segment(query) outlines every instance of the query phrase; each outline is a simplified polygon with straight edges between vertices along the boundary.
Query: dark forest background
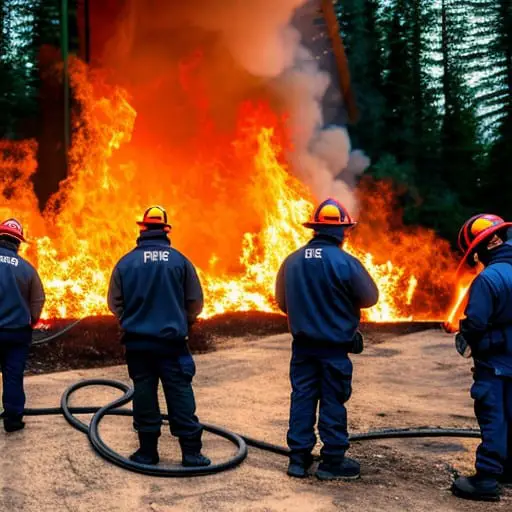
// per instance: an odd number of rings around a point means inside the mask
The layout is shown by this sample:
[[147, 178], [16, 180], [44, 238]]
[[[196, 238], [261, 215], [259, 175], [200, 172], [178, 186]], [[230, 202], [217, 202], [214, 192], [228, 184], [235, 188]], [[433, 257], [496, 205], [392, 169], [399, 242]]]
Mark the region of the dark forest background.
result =
[[407, 188], [403, 198], [406, 222], [433, 227], [452, 241], [459, 227], [469, 215], [486, 211], [512, 218], [512, 202], [509, 195], [512, 187], [512, 2], [508, 0], [341, 0], [337, 8], [360, 112], [360, 121], [350, 129], [354, 143], [368, 153], [373, 163], [368, 172], [379, 178], [390, 177]]
[[[443, 236], [453, 240], [457, 229], [468, 215], [487, 210], [512, 219], [512, 202], [509, 198], [512, 181], [512, 2], [508, 0], [337, 0], [335, 4], [347, 53], [360, 116], [358, 122], [350, 127], [354, 147], [362, 148], [371, 158], [372, 164], [367, 173], [378, 179], [390, 178], [398, 185], [407, 223], [433, 227]], [[0, 0], [0, 138], [16, 139], [35, 138], [39, 145], [39, 171], [33, 179], [42, 204], [66, 173], [65, 158], [62, 85], [48, 77], [49, 70], [60, 57], [62, 0]], [[87, 28], [83, 22], [88, 3], [83, 0], [67, 0], [69, 52], [88, 59]]]

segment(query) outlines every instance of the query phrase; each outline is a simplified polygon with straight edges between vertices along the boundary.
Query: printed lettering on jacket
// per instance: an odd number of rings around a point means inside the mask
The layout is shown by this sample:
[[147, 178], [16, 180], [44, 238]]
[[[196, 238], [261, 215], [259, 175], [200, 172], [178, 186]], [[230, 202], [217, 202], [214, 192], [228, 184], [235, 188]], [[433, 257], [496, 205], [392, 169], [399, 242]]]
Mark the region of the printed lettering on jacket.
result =
[[312, 249], [313, 248], [309, 248], [305, 249], [305, 259], [322, 259], [322, 248], [318, 248]]
[[144, 261], [144, 263], [151, 262], [158, 262], [162, 261], [167, 262], [169, 261], [169, 251], [144, 251], [143, 255]]
[[4, 256], [0, 256], [0, 263], [6, 263], [17, 267], [19, 263], [19, 261], [18, 259], [14, 257]]

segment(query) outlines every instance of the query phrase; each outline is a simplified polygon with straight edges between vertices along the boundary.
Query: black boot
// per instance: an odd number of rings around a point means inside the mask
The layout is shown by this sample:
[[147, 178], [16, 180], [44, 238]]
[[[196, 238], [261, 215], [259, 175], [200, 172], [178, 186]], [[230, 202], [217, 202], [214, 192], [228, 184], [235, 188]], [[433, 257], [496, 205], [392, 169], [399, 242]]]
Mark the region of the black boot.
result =
[[320, 480], [355, 480], [360, 478], [360, 464], [355, 460], [345, 457], [324, 457], [317, 470], [316, 477]]
[[183, 453], [182, 458], [182, 465], [185, 467], [205, 467], [211, 465], [211, 460], [199, 452], [197, 453]]
[[129, 457], [132, 461], [140, 464], [151, 465], [156, 465], [159, 461], [159, 456], [157, 448], [158, 444], [159, 432], [138, 432], [140, 448]]
[[211, 465], [211, 460], [203, 455], [201, 454], [202, 446], [202, 433], [200, 433], [192, 437], [181, 437], [179, 441], [182, 452], [182, 465], [185, 467], [203, 467]]
[[495, 477], [476, 474], [476, 475], [469, 477], [460, 477], [456, 479], [452, 486], [452, 493], [456, 496], [465, 499], [477, 501], [500, 501], [500, 490], [497, 481]]
[[299, 478], [305, 478], [309, 475], [308, 471], [313, 463], [313, 458], [311, 453], [299, 452], [291, 452], [290, 457], [289, 464], [287, 472], [288, 476]]
[[22, 420], [22, 416], [7, 416], [4, 412], [3, 416], [4, 424], [4, 428], [5, 432], [9, 433], [17, 431], [24, 429], [25, 424]]

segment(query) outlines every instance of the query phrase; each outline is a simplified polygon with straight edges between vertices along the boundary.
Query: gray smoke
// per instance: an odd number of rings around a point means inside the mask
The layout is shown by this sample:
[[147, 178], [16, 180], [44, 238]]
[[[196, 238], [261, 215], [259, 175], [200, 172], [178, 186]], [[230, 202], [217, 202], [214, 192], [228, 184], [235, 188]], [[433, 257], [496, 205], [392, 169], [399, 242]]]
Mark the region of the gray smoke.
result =
[[[289, 110], [294, 151], [289, 157], [295, 174], [310, 187], [319, 200], [331, 195], [344, 203], [351, 213], [356, 213], [357, 203], [351, 185], [369, 164], [369, 159], [360, 151], [352, 151], [349, 137], [345, 128], [337, 126], [324, 127], [321, 102], [331, 81], [330, 75], [319, 69], [318, 62], [301, 43], [301, 35], [291, 24], [292, 17], [296, 9], [311, 0], [209, 0], [199, 11], [192, 7], [191, 17], [200, 27], [219, 32], [230, 52], [237, 62], [253, 75], [270, 79], [272, 88], [276, 90]], [[312, 0], [317, 2], [320, 8], [320, 0]]]
[[[297, 8], [311, 2], [321, 5], [321, 0], [191, 0], [181, 3], [170, 2], [165, 6], [154, 0], [130, 0], [124, 31], [120, 32], [117, 44], [118, 48], [126, 48], [134, 38], [134, 32], [144, 25], [148, 33], [164, 29], [177, 32], [183, 25], [216, 34], [233, 59], [242, 68], [249, 74], [266, 82], [268, 88], [277, 94], [289, 115], [294, 149], [289, 158], [293, 172], [310, 187], [319, 200], [331, 195], [343, 202], [352, 214], [356, 213], [357, 206], [352, 187], [356, 176], [361, 174], [369, 164], [368, 158], [360, 151], [352, 151], [349, 137], [345, 128], [338, 126], [324, 127], [322, 100], [330, 84], [331, 76], [319, 68], [318, 62], [305, 46], [301, 45], [301, 34], [292, 25], [292, 18]], [[111, 53], [119, 57], [120, 50]], [[212, 87], [221, 87], [217, 81]], [[226, 76], [225, 81], [230, 82], [230, 77]], [[127, 58], [131, 53], [125, 51]]]

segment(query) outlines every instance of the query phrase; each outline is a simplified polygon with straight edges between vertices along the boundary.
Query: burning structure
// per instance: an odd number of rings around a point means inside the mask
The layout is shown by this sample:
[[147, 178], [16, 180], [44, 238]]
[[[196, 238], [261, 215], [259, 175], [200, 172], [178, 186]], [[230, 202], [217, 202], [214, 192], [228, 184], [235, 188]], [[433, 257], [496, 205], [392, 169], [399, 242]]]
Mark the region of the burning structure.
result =
[[[69, 66], [73, 111], [68, 175], [41, 213], [30, 181], [37, 168], [34, 142], [0, 142], [0, 217], [17, 216], [25, 223], [31, 243], [24, 254], [38, 267], [47, 291], [46, 318], [81, 317], [107, 313], [106, 292], [113, 263], [132, 246], [137, 233], [135, 221], [148, 204], [160, 203], [167, 207], [173, 227], [173, 243], [198, 265], [207, 300], [204, 317], [231, 311], [275, 311], [273, 292], [276, 271], [287, 254], [306, 241], [309, 233], [301, 227], [316, 199], [330, 195], [340, 199], [361, 222], [346, 248], [362, 260], [381, 290], [381, 302], [366, 314], [369, 321], [442, 320], [449, 305], [455, 265], [447, 242], [437, 239], [433, 232], [403, 227], [390, 185], [363, 181], [355, 191], [354, 185], [369, 163], [362, 152], [352, 150], [345, 124], [354, 107], [333, 78], [335, 66], [326, 29], [321, 0], [248, 0], [192, 0], [183, 3], [149, 0], [101, 3], [101, 13], [91, 8], [91, 67], [74, 58]], [[104, 18], [115, 4], [111, 20]]]

